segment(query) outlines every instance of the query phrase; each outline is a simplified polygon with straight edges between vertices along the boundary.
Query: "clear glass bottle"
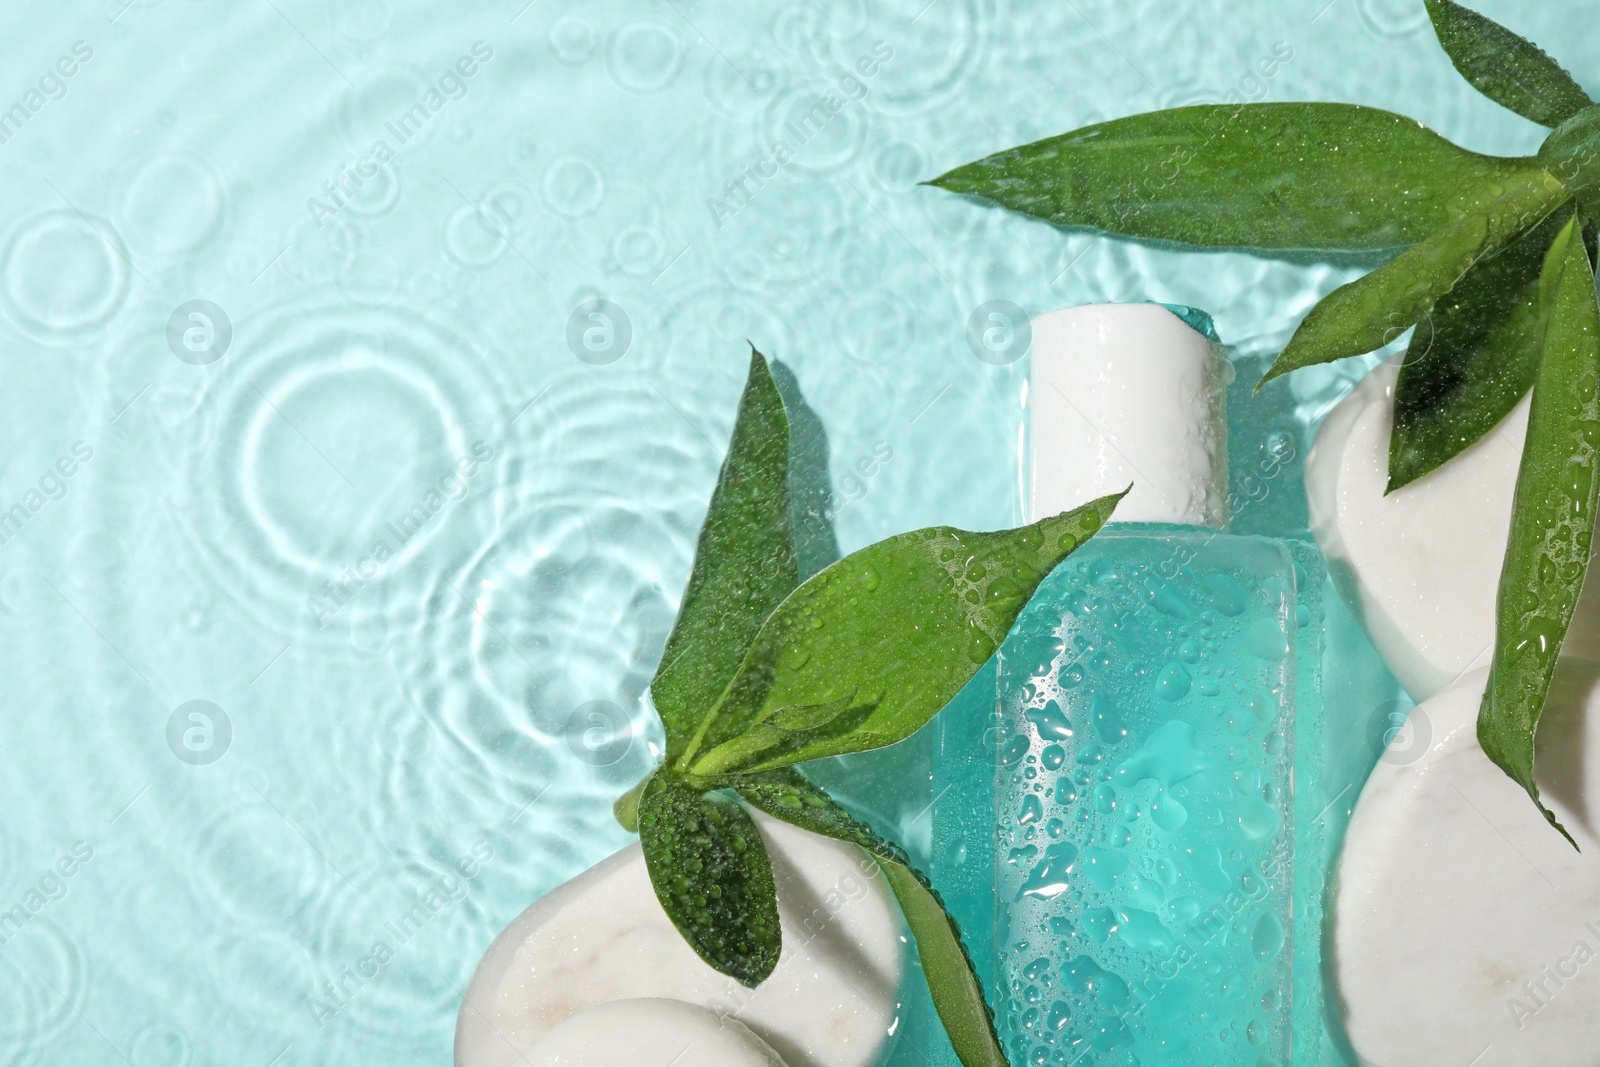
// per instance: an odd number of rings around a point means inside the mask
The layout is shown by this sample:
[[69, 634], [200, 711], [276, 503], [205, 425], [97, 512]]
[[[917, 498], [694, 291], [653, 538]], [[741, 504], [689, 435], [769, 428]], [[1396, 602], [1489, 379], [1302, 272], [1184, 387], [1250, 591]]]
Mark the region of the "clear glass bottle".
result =
[[947, 896], [994, 1001], [998, 1028], [1012, 1064], [1283, 1065], [1321, 1046], [1319, 936], [1325, 861], [1321, 761], [1325, 575], [1317, 551], [1304, 543], [1228, 533], [1224, 389], [1231, 375], [1204, 314], [1147, 304], [1071, 308], [1035, 319], [1030, 395], [1031, 511], [1040, 516], [1133, 482], [1114, 522], [1066, 561], [1041, 586], [996, 658], [992, 710], [943, 715], [936, 783], [934, 881]]

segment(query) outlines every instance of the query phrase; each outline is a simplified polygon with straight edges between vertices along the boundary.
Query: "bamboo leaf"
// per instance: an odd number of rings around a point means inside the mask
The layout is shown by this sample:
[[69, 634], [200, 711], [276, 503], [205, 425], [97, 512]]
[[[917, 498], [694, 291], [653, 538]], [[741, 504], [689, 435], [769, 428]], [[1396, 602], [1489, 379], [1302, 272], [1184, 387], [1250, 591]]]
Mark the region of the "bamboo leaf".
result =
[[1395, 389], [1393, 426], [1389, 448], [1389, 492], [1402, 487], [1445, 463], [1495, 427], [1531, 387], [1537, 371], [1542, 332], [1539, 315], [1539, 278], [1544, 256], [1566, 219], [1558, 211], [1497, 254], [1474, 265], [1417, 327], [1404, 358]]
[[1535, 735], [1554, 669], [1587, 570], [1600, 483], [1600, 396], [1600, 310], [1592, 270], [1574, 213], [1551, 246], [1541, 274], [1540, 300], [1544, 331], [1525, 444], [1514, 496], [1510, 534], [1497, 597], [1495, 650], [1489, 680], [1477, 722], [1477, 736], [1485, 753], [1524, 789], [1554, 827], [1576, 843], [1541, 801], [1533, 775]]
[[710, 966], [752, 988], [764, 981], [776, 966], [782, 945], [773, 874], [762, 837], [747, 812], [736, 803], [706, 796], [673, 775], [658, 771], [647, 780], [638, 807], [638, 826], [646, 865], [653, 888], [667, 915], [695, 952]]
[[799, 827], [861, 847], [874, 856], [893, 891], [914, 937], [933, 1003], [963, 1067], [1007, 1067], [988, 1005], [957, 926], [927, 879], [910, 864], [902, 850], [853, 817], [824, 792], [791, 767], [739, 777], [735, 790], [755, 807]]
[[910, 735], [942, 708], [995, 652], [1015, 618], [1046, 574], [1106, 522], [1121, 493], [1026, 527], [986, 534], [934, 527], [892, 537], [851, 554], [815, 575], [783, 602], [763, 626], [739, 672], [679, 762], [678, 769], [706, 777], [751, 771], [892, 744]]
[[1600, 104], [1585, 109], [1569, 119], [1552, 132], [1541, 147], [1538, 156], [1540, 163], [1569, 189], [1591, 217], [1600, 215]]
[[682, 606], [649, 689], [666, 731], [668, 761], [680, 755], [699, 723], [734, 676], [764, 621], [798, 584], [798, 569], [788, 493], [789, 423], [782, 400], [764, 356], [752, 349], [750, 367], [728, 449], [699, 539]]
[[1453, 290], [1473, 266], [1542, 221], [1568, 196], [1555, 179], [1541, 171], [1502, 188], [1499, 196], [1480, 211], [1459, 218], [1380, 268], [1333, 291], [1312, 309], [1256, 388], [1274, 378], [1300, 368], [1370, 352], [1396, 340], [1431, 311], [1437, 299]]
[[1459, 73], [1480, 93], [1517, 114], [1548, 127], [1556, 127], [1593, 102], [1567, 71], [1535, 44], [1495, 22], [1451, 0], [1426, 0], [1426, 7], [1440, 44]]
[[1494, 198], [1493, 187], [1533, 181], [1540, 169], [1534, 160], [1483, 156], [1455, 146], [1414, 120], [1374, 108], [1332, 103], [1265, 103], [1177, 108], [1114, 120], [1008, 150], [953, 170], [930, 183], [1063, 225], [1200, 246], [1284, 250], [1375, 250], [1412, 245]]

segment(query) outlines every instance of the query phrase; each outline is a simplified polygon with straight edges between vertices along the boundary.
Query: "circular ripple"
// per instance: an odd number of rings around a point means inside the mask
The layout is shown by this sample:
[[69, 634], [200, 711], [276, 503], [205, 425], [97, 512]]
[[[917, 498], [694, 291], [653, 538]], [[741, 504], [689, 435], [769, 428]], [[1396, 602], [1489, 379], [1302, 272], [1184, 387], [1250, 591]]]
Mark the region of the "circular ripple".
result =
[[[212, 430], [196, 446], [182, 491], [172, 505], [197, 554], [211, 566], [210, 587], [260, 607], [263, 601], [274, 605], [265, 619], [295, 633], [345, 633], [365, 625], [380, 626], [402, 592], [394, 579], [441, 535], [470, 540], [476, 501], [492, 498], [497, 465], [483, 458], [500, 430], [492, 405], [506, 390], [483, 376], [484, 362], [470, 341], [392, 309], [368, 311], [346, 307], [287, 315], [272, 322], [241, 324], [240, 361], [208, 404]], [[479, 460], [463, 478], [459, 465], [476, 455]], [[420, 572], [406, 579], [427, 584]]]
[[0, 956], [0, 1056], [10, 1052], [9, 1064], [40, 1063], [39, 1052], [76, 1018], [86, 999], [87, 967], [83, 949], [52, 920], [48, 913], [39, 913], [9, 942]]
[[215, 234], [224, 214], [225, 198], [221, 181], [209, 165], [200, 159], [184, 155], [160, 155], [149, 158], [135, 168], [128, 177], [121, 198], [121, 218], [127, 233], [140, 244], [164, 255], [197, 248]]
[[[334, 739], [340, 765], [366, 771], [363, 780], [380, 783], [378, 802], [367, 806], [358, 817], [370, 827], [370, 835], [392, 851], [409, 850], [433, 854], [451, 843], [463, 824], [488, 825], [504, 823], [530, 799], [517, 791], [522, 784], [498, 777], [493, 766], [440, 724], [447, 716], [438, 692], [431, 696], [418, 682], [402, 679], [409, 692], [401, 703], [383, 712], [383, 722], [342, 729]], [[526, 776], [544, 772], [551, 761], [549, 751], [529, 747]], [[411, 663], [409, 673], [419, 680], [433, 676], [434, 663]], [[455, 687], [444, 699], [482, 700]], [[450, 812], [449, 820], [441, 819], [440, 812]], [[410, 695], [414, 687], [421, 695]]]
[[260, 1019], [287, 1018], [306, 1012], [306, 997], [325, 979], [311, 953], [304, 945], [284, 931], [267, 925], [234, 924], [213, 937], [198, 956], [207, 965], [212, 989], [235, 990], [247, 981], [250, 1015]]
[[635, 93], [649, 93], [661, 90], [671, 83], [683, 64], [684, 47], [674, 31], [664, 24], [652, 21], [636, 21], [621, 26], [609, 37], [606, 49], [606, 65], [609, 75], [618, 86]]
[[[560, 487], [552, 487], [516, 524], [445, 587], [440, 588], [429, 605], [428, 617], [453, 618], [466, 640], [457, 640], [455, 649], [478, 682], [474, 692], [490, 696], [500, 709], [511, 709], [527, 719], [546, 741], [562, 739], [573, 709], [593, 698], [635, 704], [670, 625], [669, 597], [657, 568], [680, 561], [661, 554], [678, 539], [659, 516], [649, 517], [604, 498], [579, 504], [559, 502]], [[640, 558], [629, 553], [648, 543], [658, 546], [649, 558]], [[496, 708], [455, 708], [467, 719]], [[470, 597], [470, 603], [457, 596], [456, 589]]]
[[830, 39], [826, 14], [808, 4], [796, 3], [780, 9], [772, 19], [772, 38], [789, 51], [813, 65], [827, 62]]
[[[241, 483], [244, 505], [284, 560], [312, 576], [330, 579], [338, 574], [337, 550], [345, 541], [345, 528], [330, 525], [330, 510], [346, 520], [356, 520], [361, 509], [345, 511], [346, 489], [360, 497], [361, 489], [342, 468], [353, 453], [359, 465], [376, 468], [381, 457], [445, 450], [450, 455], [466, 454], [470, 446], [453, 414], [442, 407], [432, 379], [415, 367], [387, 360], [378, 351], [357, 349], [337, 362], [289, 369], [266, 390], [255, 387], [262, 401], [242, 428]], [[395, 561], [402, 564], [426, 543], [425, 539], [407, 544]], [[353, 395], [362, 399], [356, 419], [348, 402]], [[369, 463], [362, 463], [358, 453], [368, 453]]]
[[654, 190], [630, 184], [618, 184], [608, 193], [606, 229], [611, 235], [605, 265], [609, 271], [647, 280], [658, 276], [689, 242], [680, 232], [670, 232], [659, 208]]
[[674, 340], [667, 372], [675, 377], [682, 376], [686, 388], [697, 378], [703, 391], [706, 374], [743, 374], [742, 357], [751, 345], [770, 357], [784, 358], [793, 352], [793, 337], [789, 323], [775, 310], [772, 300], [760, 293], [728, 285], [702, 287], [675, 303], [668, 321], [669, 334]]
[[[900, 116], [927, 116], [968, 87], [984, 60], [991, 27], [996, 24], [995, 0], [938, 0], [940, 7], [919, 18], [928, 0], [887, 0], [874, 6], [875, 20], [881, 24], [901, 26], [884, 43], [895, 52], [867, 82], [873, 109]], [[833, 49], [833, 62], [839, 70], [854, 70], [859, 59], [872, 55], [875, 42], [869, 34], [836, 43]]]
[[868, 114], [861, 100], [850, 101], [833, 82], [806, 81], [778, 97], [768, 109], [765, 126], [771, 151], [776, 153], [780, 144], [786, 145], [794, 156], [787, 169], [800, 173], [821, 173], [836, 170], [855, 159], [864, 145]]
[[658, 229], [652, 226], [638, 225], [627, 227], [619, 231], [613, 239], [611, 247], [612, 257], [618, 269], [633, 276], [646, 276], [656, 270], [665, 260], [667, 252], [664, 237]]
[[480, 211], [470, 206], [462, 206], [449, 216], [444, 225], [443, 244], [448, 255], [457, 262], [470, 267], [481, 268], [492, 264], [502, 258], [510, 248], [502, 230], [495, 228]]
[[[494, 917], [486, 912], [481, 880], [485, 867], [463, 842], [441, 847], [442, 861], [420, 853], [400, 854], [373, 879], [388, 890], [363, 918], [362, 935], [337, 963], [347, 967], [362, 982], [338, 1013], [341, 1029], [356, 1028], [370, 1039], [360, 1043], [364, 1056], [370, 1056], [371, 1040], [408, 1032], [420, 1041], [437, 1020], [452, 1018], [460, 1003], [460, 993], [448, 982], [439, 982], [439, 975], [456, 974], [483, 949], [476, 932], [492, 923]], [[479, 864], [474, 878], [466, 878], [455, 863], [463, 857]], [[393, 957], [384, 964], [379, 944]]]
[[129, 288], [128, 259], [115, 230], [105, 220], [87, 220], [72, 212], [52, 211], [23, 220], [8, 242], [0, 262], [0, 306], [22, 330], [40, 339], [70, 341], [84, 338], [102, 328], [124, 304]]
[[[374, 218], [388, 214], [398, 203], [402, 192], [402, 180], [399, 167], [393, 162], [382, 164], [374, 157], [364, 156], [352, 162], [344, 173], [349, 175], [346, 183], [350, 192], [340, 191], [345, 203], [343, 210], [364, 218]], [[362, 165], [361, 159], [370, 159], [369, 163]]]
[[544, 184], [544, 195], [551, 208], [568, 217], [578, 217], [592, 213], [599, 206], [605, 195], [605, 181], [602, 172], [593, 164], [581, 158], [569, 156], [555, 162], [546, 173]]
[[926, 152], [917, 145], [901, 140], [894, 140], [883, 145], [875, 154], [873, 160], [873, 172], [883, 186], [899, 189], [907, 188], [922, 180], [929, 172], [929, 160]]
[[257, 795], [254, 802], [222, 810], [197, 830], [195, 838], [195, 866], [202, 898], [217, 902], [219, 907], [248, 926], [258, 924], [315, 935], [336, 890], [348, 891], [337, 872], [316, 852], [284, 816]]
[[518, 233], [530, 219], [533, 206], [529, 193], [519, 185], [508, 182], [502, 182], [491, 187], [482, 194], [478, 206], [494, 225], [503, 232]]
[[1386, 37], [1400, 37], [1409, 35], [1417, 32], [1430, 24], [1426, 9], [1422, 6], [1398, 0], [1358, 0], [1357, 7], [1363, 22], [1376, 33]]
[[514, 794], [526, 798], [537, 783], [549, 781], [552, 758], [611, 789], [642, 772], [651, 757], [646, 743], [630, 744], [624, 757], [603, 767], [581, 760], [567, 740], [575, 708], [603, 699], [627, 710], [630, 731], [642, 739], [650, 719], [640, 702], [671, 622], [719, 455], [701, 432], [721, 437], [726, 431], [695, 408], [704, 385], [673, 392], [678, 410], [655, 390], [625, 379], [601, 378], [586, 369], [557, 380], [523, 417], [505, 458], [508, 480], [497, 500], [496, 536], [454, 573], [441, 577], [414, 613], [422, 621], [417, 646], [402, 655], [416, 703], [435, 719], [445, 742], [441, 758], [482, 762], [479, 774], [516, 783]]
[[567, 17], [558, 21], [551, 29], [548, 40], [552, 52], [561, 62], [571, 65], [580, 65], [591, 56], [596, 46], [597, 37], [593, 26], [581, 18]]
[[133, 1067], [187, 1067], [191, 1061], [192, 1045], [186, 1033], [179, 1027], [164, 1023], [154, 1023], [146, 1027], [134, 1036], [128, 1047], [128, 1058]]

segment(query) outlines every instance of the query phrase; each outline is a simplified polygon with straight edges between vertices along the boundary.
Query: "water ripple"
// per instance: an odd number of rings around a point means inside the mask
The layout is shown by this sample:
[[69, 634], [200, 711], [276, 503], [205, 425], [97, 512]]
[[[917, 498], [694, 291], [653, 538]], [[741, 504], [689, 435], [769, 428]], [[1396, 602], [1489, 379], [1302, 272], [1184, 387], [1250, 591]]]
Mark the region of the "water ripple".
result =
[[62, 209], [35, 214], [18, 223], [0, 255], [0, 306], [12, 322], [34, 339], [63, 343], [83, 339], [100, 331], [119, 312], [127, 298], [130, 281], [130, 261], [116, 230], [104, 219], [93, 219]]

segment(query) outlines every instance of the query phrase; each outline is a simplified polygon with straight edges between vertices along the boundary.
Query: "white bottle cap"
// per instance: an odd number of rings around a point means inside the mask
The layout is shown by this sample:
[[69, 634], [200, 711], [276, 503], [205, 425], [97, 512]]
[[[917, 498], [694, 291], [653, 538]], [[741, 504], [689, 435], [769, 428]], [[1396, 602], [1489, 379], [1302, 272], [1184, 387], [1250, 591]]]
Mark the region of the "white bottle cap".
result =
[[[1133, 486], [1113, 515], [1117, 522], [1156, 522], [1227, 528], [1229, 522], [1225, 391], [1234, 371], [1214, 340], [1159, 303], [1085, 305], [1053, 311], [1032, 319], [1030, 390], [1030, 515], [1034, 521]], [[1197, 311], [1194, 319], [1209, 332], [1209, 319]]]

